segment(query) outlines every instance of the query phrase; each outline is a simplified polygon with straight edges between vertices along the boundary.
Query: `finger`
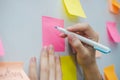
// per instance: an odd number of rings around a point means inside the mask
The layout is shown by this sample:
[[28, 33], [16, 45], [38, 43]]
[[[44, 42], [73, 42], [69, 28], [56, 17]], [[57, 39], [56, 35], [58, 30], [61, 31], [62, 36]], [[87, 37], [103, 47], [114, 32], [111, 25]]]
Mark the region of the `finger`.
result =
[[63, 38], [67, 37], [67, 35], [63, 33], [62, 32], [59, 36]]
[[62, 73], [61, 69], [60, 60], [59, 56], [56, 56], [56, 80], [62, 80]]
[[33, 57], [30, 59], [29, 70], [29, 76], [30, 80], [38, 80], [37, 77], [37, 66], [36, 59], [37, 58]]
[[98, 36], [96, 32], [91, 28], [89, 24], [85, 23], [80, 23], [78, 24], [77, 24], [67, 28], [67, 30], [74, 32], [82, 32], [86, 34], [87, 36], [96, 41], [98, 41]]
[[41, 52], [40, 63], [41, 61], [40, 66], [40, 80], [48, 80], [49, 78], [49, 70], [48, 66], [49, 68], [48, 57], [47, 47], [45, 46]]
[[84, 51], [84, 47], [81, 42], [74, 34], [70, 34], [69, 36], [68, 34], [68, 41], [72, 47], [77, 51], [75, 52], [83, 52]]
[[54, 50], [52, 45], [50, 45], [48, 49], [49, 57], [49, 80], [55, 80], [55, 61]]

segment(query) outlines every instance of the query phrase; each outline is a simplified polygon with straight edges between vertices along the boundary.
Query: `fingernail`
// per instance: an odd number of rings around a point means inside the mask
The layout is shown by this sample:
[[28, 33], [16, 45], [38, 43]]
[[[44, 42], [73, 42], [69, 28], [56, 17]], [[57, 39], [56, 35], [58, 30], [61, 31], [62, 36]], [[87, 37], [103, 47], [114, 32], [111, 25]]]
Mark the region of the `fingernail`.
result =
[[36, 57], [32, 57], [30, 60], [31, 64], [32, 63], [36, 62]]
[[33, 61], [36, 62], [36, 57], [33, 57]]
[[56, 59], [58, 62], [59, 58], [59, 55], [56, 55]]
[[43, 49], [45, 52], [47, 50], [47, 46], [44, 46]]
[[53, 45], [50, 45], [49, 48], [49, 50], [53, 50]]

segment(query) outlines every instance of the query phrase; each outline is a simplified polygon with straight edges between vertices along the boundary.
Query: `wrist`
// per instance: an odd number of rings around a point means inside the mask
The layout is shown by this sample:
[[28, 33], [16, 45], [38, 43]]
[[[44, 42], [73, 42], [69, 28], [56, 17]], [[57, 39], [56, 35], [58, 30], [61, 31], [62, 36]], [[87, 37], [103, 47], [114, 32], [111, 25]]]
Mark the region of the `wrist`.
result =
[[93, 69], [97, 67], [97, 65], [96, 61], [92, 62], [87, 64], [81, 65], [83, 69], [87, 69], [85, 70], [89, 69], [87, 70], [92, 69]]
[[86, 66], [82, 66], [85, 77], [85, 80], [102, 80], [102, 76], [101, 76], [100, 72], [96, 63], [93, 63], [93, 64]]

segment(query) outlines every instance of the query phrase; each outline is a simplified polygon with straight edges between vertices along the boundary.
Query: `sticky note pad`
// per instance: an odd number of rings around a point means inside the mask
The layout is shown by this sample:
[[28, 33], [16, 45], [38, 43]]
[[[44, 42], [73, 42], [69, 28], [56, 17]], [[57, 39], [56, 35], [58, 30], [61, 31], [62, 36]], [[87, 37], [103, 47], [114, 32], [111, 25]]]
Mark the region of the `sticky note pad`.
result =
[[54, 26], [58, 26], [63, 27], [64, 25], [64, 20], [59, 19], [45, 16], [42, 16], [42, 38], [43, 44], [42, 42], [43, 46], [47, 46], [51, 44], [53, 45], [56, 52], [61, 52], [65, 51], [65, 40], [59, 36], [60, 32], [54, 28], [56, 27]]
[[4, 49], [2, 44], [2, 40], [0, 38], [0, 56], [3, 56], [4, 54]]
[[23, 63], [21, 62], [0, 62], [0, 80], [29, 80], [29, 79], [23, 70]]
[[63, 79], [61, 80], [77, 80], [77, 75], [75, 63], [72, 56], [61, 56], [60, 58], [61, 62], [62, 74]]
[[105, 80], [118, 80], [118, 78], [115, 72], [114, 65], [110, 65], [112, 66], [109, 66], [105, 68], [104, 69]]
[[107, 22], [106, 26], [107, 26], [108, 35], [111, 37], [114, 42], [120, 42], [120, 37], [119, 33], [117, 29], [116, 23], [114, 22]]
[[79, 16], [85, 18], [86, 18], [86, 16], [83, 9], [79, 0], [66, 0], [62, 1], [64, 2], [66, 9], [70, 15]]

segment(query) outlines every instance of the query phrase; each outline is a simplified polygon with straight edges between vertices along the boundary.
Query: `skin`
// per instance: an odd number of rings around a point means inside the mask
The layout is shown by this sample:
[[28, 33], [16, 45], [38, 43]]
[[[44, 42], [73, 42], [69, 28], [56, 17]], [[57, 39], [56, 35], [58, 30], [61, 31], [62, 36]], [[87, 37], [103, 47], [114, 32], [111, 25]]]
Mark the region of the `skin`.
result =
[[[82, 68], [84, 73], [85, 79], [86, 80], [102, 80], [102, 78], [97, 65], [96, 63], [95, 54], [96, 50], [95, 52], [94, 48], [80, 41], [76, 36], [72, 34], [66, 35], [62, 33], [61, 35], [60, 33], [60, 37], [65, 38], [67, 37], [68, 39], [68, 41], [71, 46], [75, 51], [78, 64], [81, 65]], [[40, 63], [41, 61], [40, 66], [40, 80], [62, 80], [62, 76], [59, 57], [58, 55], [57, 58], [54, 54], [54, 50], [52, 45], [51, 45], [47, 47], [46, 46], [42, 49], [41, 54]], [[89, 24], [85, 23], [81, 23], [71, 26], [68, 27], [67, 30], [81, 35], [97, 42], [98, 42], [98, 34], [91, 28]], [[38, 80], [37, 77], [36, 71], [37, 73], [36, 66], [36, 60], [34, 56], [32, 59], [31, 57], [29, 71], [29, 76], [31, 80]]]
[[[40, 80], [62, 80], [62, 74], [61, 69], [59, 56], [57, 56], [59, 55], [55, 56], [54, 51], [54, 49], [52, 45], [48, 46], [49, 47], [46, 46], [44, 47], [41, 52], [40, 59]], [[37, 58], [33, 57], [30, 59], [29, 70], [29, 76], [30, 80], [38, 80], [39, 79], [37, 73], [37, 69], [36, 65], [37, 67], [36, 59]]]

